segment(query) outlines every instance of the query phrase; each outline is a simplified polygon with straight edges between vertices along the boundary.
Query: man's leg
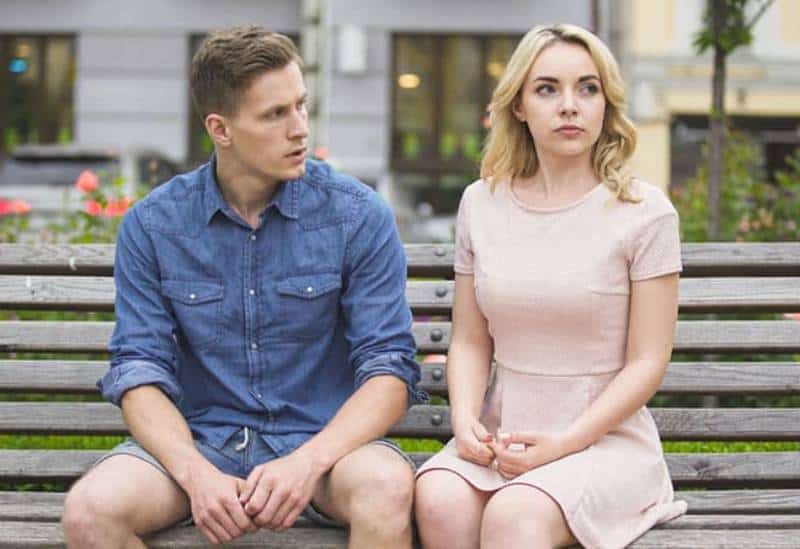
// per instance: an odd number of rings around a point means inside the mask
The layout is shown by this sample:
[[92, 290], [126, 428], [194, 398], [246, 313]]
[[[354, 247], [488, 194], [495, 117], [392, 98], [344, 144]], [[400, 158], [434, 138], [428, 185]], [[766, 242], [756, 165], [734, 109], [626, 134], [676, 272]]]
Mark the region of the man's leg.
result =
[[187, 517], [190, 513], [190, 505], [187, 497], [174, 481], [150, 464], [130, 455], [118, 454], [107, 458], [92, 469], [72, 487], [66, 499], [62, 523], [68, 547], [93, 548], [145, 548], [140, 536], [159, 530]]
[[411, 548], [411, 509], [413, 501], [414, 474], [408, 462], [396, 451], [382, 444], [372, 443], [358, 449], [341, 459], [321, 481], [313, 498], [314, 505], [321, 511], [333, 518], [349, 525], [350, 529], [350, 549], [382, 547], [380, 548]]

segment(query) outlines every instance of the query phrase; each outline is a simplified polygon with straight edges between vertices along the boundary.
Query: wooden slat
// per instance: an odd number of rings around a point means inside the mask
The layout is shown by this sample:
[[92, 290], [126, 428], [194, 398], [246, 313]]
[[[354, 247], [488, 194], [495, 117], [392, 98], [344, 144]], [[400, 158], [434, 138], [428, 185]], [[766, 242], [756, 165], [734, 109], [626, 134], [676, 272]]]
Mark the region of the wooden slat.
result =
[[[746, 487], [753, 488], [800, 488], [800, 452], [764, 452], [759, 453], [709, 454], [705, 453], [691, 454], [666, 454], [666, 461], [675, 486], [681, 488], [693, 487], [714, 488]], [[0, 450], [0, 478], [5, 482], [50, 482], [74, 480], [89, 468], [106, 451], [98, 450]], [[419, 467], [431, 457], [431, 453], [412, 453], [411, 457]]]
[[735, 548], [762, 549], [797, 549], [800, 531], [796, 530], [721, 530], [717, 529], [683, 530], [679, 531], [660, 529], [655, 529], [648, 532], [629, 546], [630, 549], [731, 549]]
[[[772, 243], [688, 243], [682, 245], [682, 256], [685, 276], [800, 276], [800, 243], [792, 242]], [[113, 245], [48, 245], [2, 244], [0, 248], [0, 274], [55, 274], [108, 275], [112, 272], [114, 249]], [[405, 244], [410, 276], [452, 276], [453, 244]]]
[[[275, 549], [293, 548], [342, 549], [347, 545], [347, 530], [332, 528], [302, 527], [292, 529], [279, 533], [263, 530], [242, 537], [225, 546], [232, 547]], [[62, 529], [59, 523], [27, 522], [0, 522], [0, 548], [34, 548], [38, 549], [63, 548], [65, 543]], [[145, 538], [147, 546], [153, 549], [167, 548], [196, 549], [210, 547], [209, 543], [197, 527], [176, 527]]]
[[[652, 412], [664, 440], [725, 440], [792, 441], [800, 439], [800, 408], [737, 408], [733, 409], [669, 408], [653, 408]], [[91, 434], [124, 434], [126, 431], [118, 408], [106, 403], [80, 403], [0, 402], [0, 433]], [[449, 409], [445, 406], [418, 405], [411, 408], [404, 419], [391, 430], [392, 436], [448, 439], [452, 433], [449, 421]]]
[[796, 276], [800, 275], [800, 242], [775, 242], [773, 243], [691, 243], [683, 244], [681, 253], [684, 266], [683, 276]]
[[[800, 278], [776, 277], [762, 278], [728, 278], [684, 279], [680, 281], [679, 304], [681, 312], [692, 313], [720, 313], [753, 311], [764, 312], [789, 312], [800, 311]], [[107, 277], [30, 276], [7, 275], [0, 277], [0, 308], [14, 309], [51, 310], [113, 311], [115, 295], [114, 279]], [[452, 304], [454, 285], [453, 281], [422, 281], [410, 280], [406, 289], [406, 296], [413, 311], [418, 315], [449, 315]]]
[[[695, 352], [714, 353], [737, 352], [781, 353], [800, 353], [800, 322], [792, 321], [679, 321], [675, 332], [674, 347], [675, 352]], [[0, 352], [26, 351], [35, 352], [104, 352], [114, 326], [112, 322], [61, 322], [8, 321], [0, 323]], [[451, 326], [450, 322], [416, 322], [413, 326], [413, 332], [420, 353], [437, 353], [446, 352], [449, 342]]]
[[43, 275], [47, 274], [88, 275], [110, 275], [112, 270], [115, 246], [107, 244], [53, 245], [1, 244], [0, 249], [0, 274], [30, 274]]
[[[752, 530], [732, 529], [678, 529], [654, 528], [630, 545], [630, 549], [720, 549], [745, 548], [752, 549], [797, 549], [797, 537], [800, 533], [798, 529], [756, 529]], [[293, 528], [285, 532], [275, 533], [265, 530], [246, 535], [226, 545], [232, 547], [270, 549], [292, 549], [296, 548], [333, 549], [344, 548], [347, 544], [347, 533], [345, 529]], [[55, 523], [19, 522], [0, 522], [0, 548], [33, 548], [42, 549], [61, 548], [65, 544], [61, 526]], [[156, 549], [166, 548], [197, 549], [208, 547], [208, 542], [197, 527], [175, 527], [146, 538], [147, 546]]]
[[[723, 524], [726, 516], [752, 515], [753, 527], [768, 525], [770, 517], [774, 517], [776, 528], [781, 521], [786, 521], [789, 525], [794, 524], [800, 514], [800, 489], [785, 489], [783, 490], [726, 490], [680, 491], [676, 492], [676, 499], [686, 501], [688, 505], [688, 513], [685, 517], [697, 517], [697, 521], [704, 517], [720, 521], [716, 524]], [[64, 498], [64, 493], [28, 492], [0, 492], [0, 521], [56, 521], [60, 519]], [[736, 519], [731, 518], [728, 525]]]
[[[659, 390], [659, 394], [708, 394], [729, 395], [736, 394], [759, 395], [785, 395], [800, 394], [800, 363], [786, 362], [671, 362]], [[438, 359], [435, 355], [431, 355], [431, 362], [421, 364], [422, 379], [419, 386], [431, 394], [445, 396], [447, 392], [447, 374], [444, 358]], [[3, 362], [0, 360], [0, 389], [3, 385]], [[16, 369], [18, 378], [20, 369]]]
[[[675, 362], [670, 364], [658, 394], [710, 394], [785, 395], [800, 394], [800, 363], [782, 362], [751, 362], [741, 363], [719, 362]], [[96, 381], [108, 370], [108, 362], [102, 361], [13, 360], [0, 360], [0, 392], [23, 392], [97, 394]], [[446, 367], [442, 361], [421, 364], [422, 379], [418, 387], [435, 395], [445, 395], [447, 391]]]

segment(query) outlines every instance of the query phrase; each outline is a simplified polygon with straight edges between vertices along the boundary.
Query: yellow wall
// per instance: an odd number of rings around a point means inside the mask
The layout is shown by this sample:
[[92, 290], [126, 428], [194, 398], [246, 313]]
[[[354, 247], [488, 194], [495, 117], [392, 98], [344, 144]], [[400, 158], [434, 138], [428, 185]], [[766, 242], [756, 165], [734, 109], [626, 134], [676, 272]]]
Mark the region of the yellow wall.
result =
[[666, 53], [671, 44], [673, 28], [673, 0], [632, 0], [632, 17], [630, 22], [631, 40], [630, 45], [633, 55], [658, 55]]
[[668, 121], [655, 121], [637, 124], [638, 141], [637, 148], [631, 163], [632, 172], [636, 177], [651, 183], [664, 190], [668, 188], [670, 173], [670, 130]]
[[800, 1], [796, 0], [781, 0], [774, 6], [770, 9], [778, 9], [778, 15], [781, 41], [788, 45], [800, 45]]
[[[745, 91], [742, 95], [729, 83], [725, 101], [727, 114], [755, 115], [760, 116], [800, 116], [800, 94], [787, 91], [783, 92], [757, 91]], [[711, 96], [709, 91], [667, 90], [664, 94], [664, 106], [667, 111], [687, 114], [698, 113], [707, 114], [710, 108]]]

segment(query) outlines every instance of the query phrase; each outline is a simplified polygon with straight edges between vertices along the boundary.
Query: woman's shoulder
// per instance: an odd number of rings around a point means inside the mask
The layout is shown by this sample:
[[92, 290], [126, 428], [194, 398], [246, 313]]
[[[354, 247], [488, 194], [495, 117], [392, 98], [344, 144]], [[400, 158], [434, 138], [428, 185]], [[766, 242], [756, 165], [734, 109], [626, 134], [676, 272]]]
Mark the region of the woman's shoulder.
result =
[[631, 184], [630, 189], [632, 196], [638, 199], [638, 202], [630, 203], [635, 211], [636, 217], [644, 217], [651, 218], [660, 217], [666, 215], [678, 215], [676, 210], [666, 193], [659, 187], [641, 179], [634, 179]]

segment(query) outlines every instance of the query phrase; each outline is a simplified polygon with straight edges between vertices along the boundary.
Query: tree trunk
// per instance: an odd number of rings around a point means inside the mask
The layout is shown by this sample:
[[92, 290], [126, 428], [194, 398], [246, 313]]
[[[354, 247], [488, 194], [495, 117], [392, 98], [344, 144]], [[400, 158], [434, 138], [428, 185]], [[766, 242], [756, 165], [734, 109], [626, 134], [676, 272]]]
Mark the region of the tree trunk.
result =
[[713, 0], [712, 8], [713, 52], [712, 101], [710, 116], [710, 139], [708, 193], [708, 214], [707, 239], [711, 241], [720, 240], [721, 193], [725, 123], [725, 108], [724, 104], [726, 73], [726, 53], [720, 43], [720, 36], [727, 14], [727, 0]]

